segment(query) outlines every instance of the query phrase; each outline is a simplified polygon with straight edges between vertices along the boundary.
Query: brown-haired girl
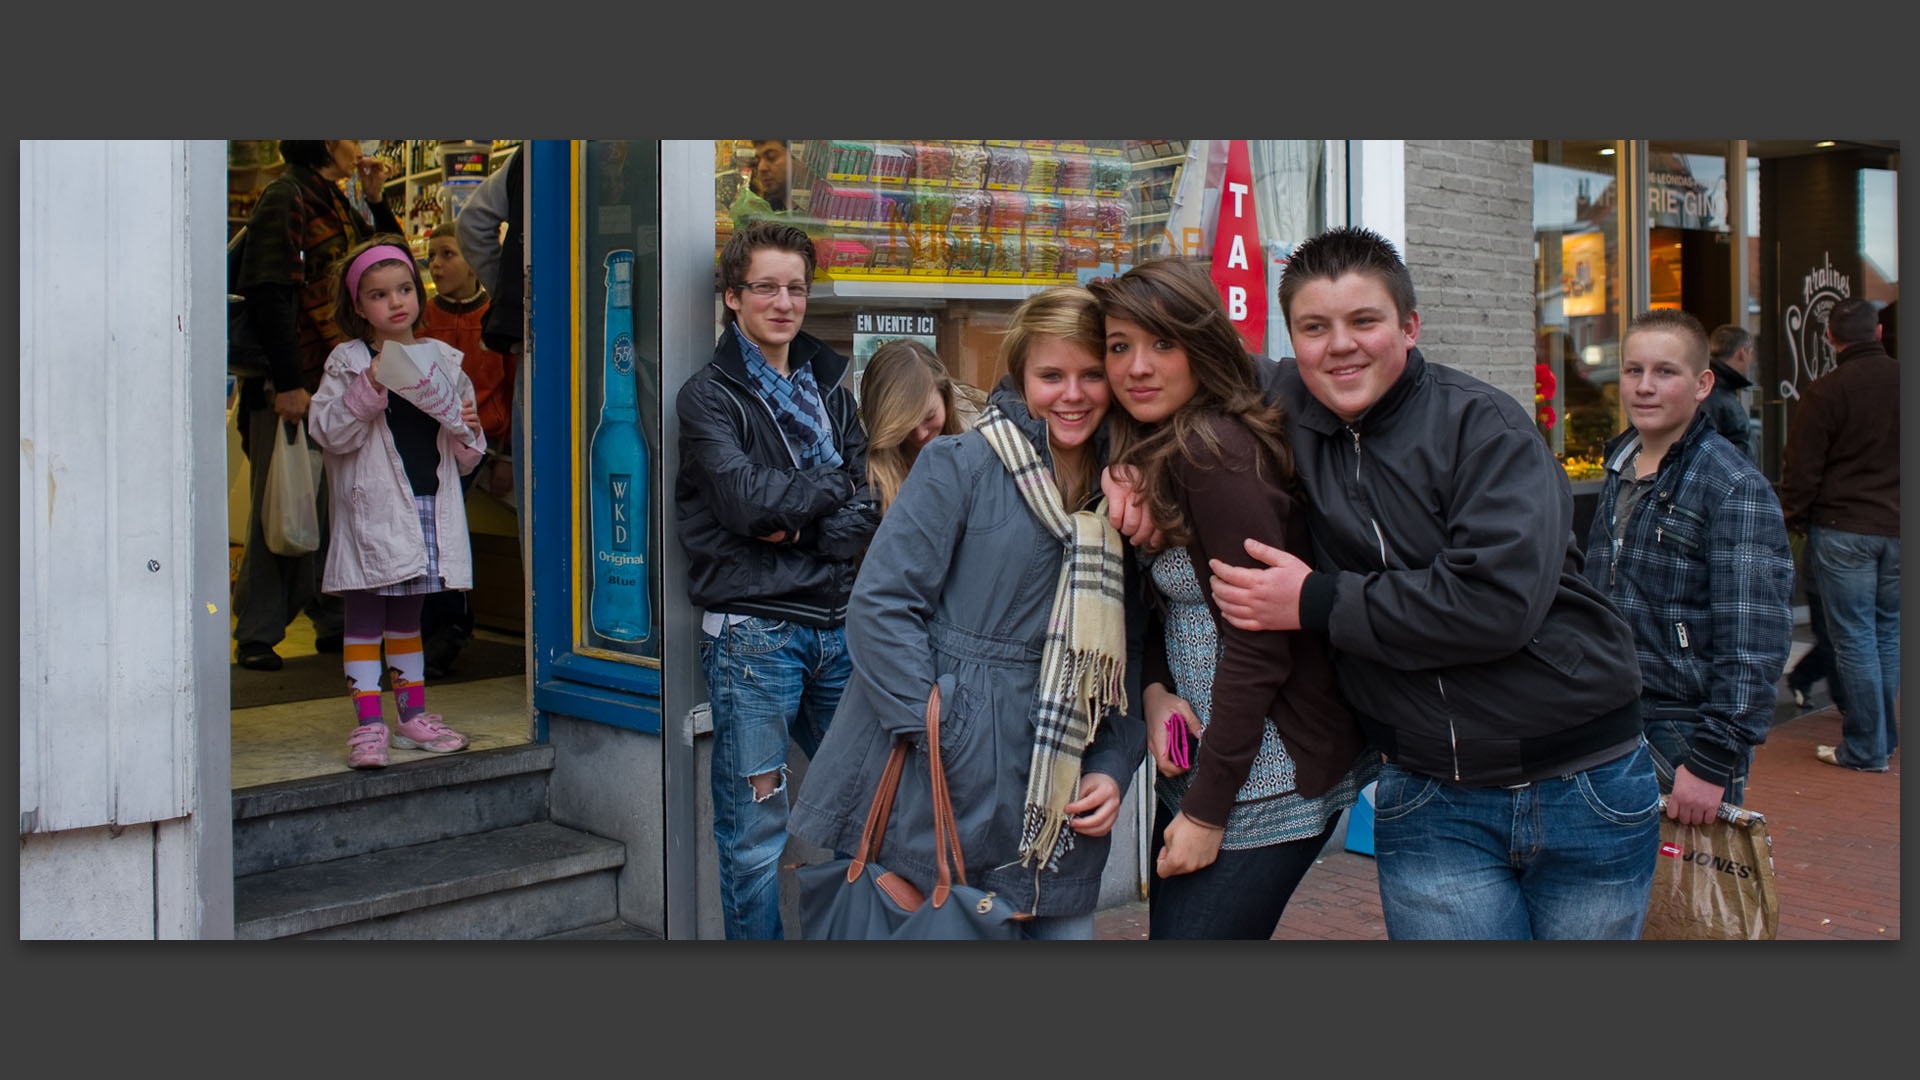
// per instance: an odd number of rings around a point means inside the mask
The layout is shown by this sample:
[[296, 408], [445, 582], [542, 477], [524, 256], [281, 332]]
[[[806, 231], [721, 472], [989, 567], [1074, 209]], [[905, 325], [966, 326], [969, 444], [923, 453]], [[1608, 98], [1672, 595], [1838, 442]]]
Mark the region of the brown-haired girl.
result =
[[[418, 268], [402, 237], [384, 233], [354, 248], [341, 262], [335, 285], [334, 322], [349, 339], [332, 350], [311, 406], [309, 424], [313, 440], [321, 447], [332, 493], [330, 546], [322, 583], [323, 591], [343, 596], [345, 604], [344, 661], [357, 723], [349, 739], [349, 765], [357, 769], [385, 767], [390, 746], [446, 753], [464, 748], [468, 739], [425, 710], [420, 621], [422, 596], [442, 590], [472, 588], [471, 556], [459, 477], [478, 465], [486, 444], [459, 350], [433, 339], [417, 340], [424, 290]], [[438, 420], [381, 384], [376, 357], [391, 343], [428, 346], [434, 362], [453, 377], [460, 404], [458, 423]], [[399, 721], [391, 734], [383, 720], [379, 686], [383, 640]]]
[[1149, 937], [1270, 939], [1292, 893], [1326, 841], [1340, 810], [1351, 805], [1377, 765], [1356, 754], [1355, 724], [1338, 693], [1324, 644], [1301, 632], [1241, 632], [1222, 619], [1202, 571], [1210, 558], [1246, 565], [1242, 537], [1258, 537], [1307, 558], [1310, 542], [1280, 408], [1264, 399], [1256, 370], [1207, 275], [1181, 260], [1162, 258], [1091, 286], [1105, 317], [1106, 368], [1113, 395], [1124, 411], [1115, 415], [1112, 465], [1136, 475], [1136, 489], [1168, 545], [1144, 555], [1161, 613], [1148, 630], [1142, 679], [1148, 743], [1159, 773]]

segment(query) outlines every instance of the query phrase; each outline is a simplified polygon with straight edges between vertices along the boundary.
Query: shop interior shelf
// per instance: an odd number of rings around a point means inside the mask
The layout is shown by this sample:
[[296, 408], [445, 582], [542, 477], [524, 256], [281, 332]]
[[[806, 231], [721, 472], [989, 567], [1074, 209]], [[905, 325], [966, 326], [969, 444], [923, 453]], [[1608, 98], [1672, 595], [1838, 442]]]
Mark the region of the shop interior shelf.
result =
[[999, 282], [936, 282], [910, 278], [895, 281], [861, 280], [831, 280], [814, 282], [811, 293], [814, 297], [873, 298], [1020, 299], [1044, 291], [1050, 285], [1037, 283]]

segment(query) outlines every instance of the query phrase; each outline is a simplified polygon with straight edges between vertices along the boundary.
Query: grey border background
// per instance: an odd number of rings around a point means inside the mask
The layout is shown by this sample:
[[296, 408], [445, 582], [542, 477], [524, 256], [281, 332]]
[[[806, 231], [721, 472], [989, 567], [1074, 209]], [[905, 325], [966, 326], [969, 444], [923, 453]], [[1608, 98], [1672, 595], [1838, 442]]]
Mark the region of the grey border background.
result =
[[[356, 34], [354, 42], [302, 43], [295, 7], [227, 4], [120, 12], [74, 7], [20, 25], [3, 79], [21, 137], [244, 137], [335, 132], [598, 137], [704, 137], [766, 123], [797, 137], [872, 130], [1228, 134], [1319, 137], [1912, 137], [1911, 87], [1892, 5], [1684, 8], [1497, 4], [1295, 10], [1272, 4], [1178, 14], [1136, 3], [1051, 14], [1032, 5], [832, 4], [834, 31], [820, 30], [822, 8], [739, 2], [652, 22], [642, 6], [471, 3], [450, 6], [335, 8], [303, 26]], [[16, 1059], [77, 1072], [111, 1064], [192, 1067], [220, 1059], [301, 1073], [431, 1062], [433, 1068], [735, 1071], [742, 1066], [810, 1073], [852, 1059], [911, 1071], [980, 1052], [968, 1072], [1060, 1068], [1382, 1072], [1396, 1064], [1430, 1065], [1434, 1072], [1709, 1068], [1784, 1074], [1847, 1061], [1849, 1073], [1897, 1063], [1913, 945], [1704, 949], [1700, 947], [1339, 943], [992, 949], [718, 945], [177, 945], [16, 943], [10, 956], [8, 1025]], [[1900, 179], [1903, 248], [1913, 257], [1914, 170]], [[18, 195], [18, 145], [8, 145], [2, 183]], [[1905, 534], [1920, 538], [1920, 509], [1909, 495]], [[1902, 408], [1915, 416], [1920, 380], [1908, 379]], [[1920, 438], [1902, 452], [1911, 475]]]

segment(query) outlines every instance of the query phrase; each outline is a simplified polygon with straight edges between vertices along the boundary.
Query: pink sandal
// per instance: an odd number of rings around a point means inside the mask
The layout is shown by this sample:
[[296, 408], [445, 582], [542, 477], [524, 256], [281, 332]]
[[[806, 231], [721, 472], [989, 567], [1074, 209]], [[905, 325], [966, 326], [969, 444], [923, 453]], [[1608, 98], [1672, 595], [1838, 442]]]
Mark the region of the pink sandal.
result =
[[358, 769], [386, 767], [389, 763], [387, 750], [389, 739], [388, 728], [382, 721], [356, 727], [350, 736], [348, 762], [350, 767]]
[[447, 727], [439, 714], [427, 714], [423, 713], [411, 720], [398, 723], [391, 741], [394, 747], [402, 749], [418, 749], [430, 752], [443, 753], [464, 749], [468, 744], [467, 737]]

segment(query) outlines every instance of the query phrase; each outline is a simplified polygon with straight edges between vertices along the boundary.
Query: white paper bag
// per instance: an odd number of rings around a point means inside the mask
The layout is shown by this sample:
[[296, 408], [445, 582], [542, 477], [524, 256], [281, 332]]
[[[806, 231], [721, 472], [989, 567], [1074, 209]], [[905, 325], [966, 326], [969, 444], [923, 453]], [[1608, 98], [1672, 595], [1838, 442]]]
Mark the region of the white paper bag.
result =
[[457, 372], [444, 366], [441, 350], [436, 344], [422, 343], [410, 346], [390, 340], [383, 347], [376, 360], [375, 374], [382, 386], [400, 396], [451, 430], [464, 441], [471, 443], [471, 434], [461, 419], [462, 402], [457, 391]]

